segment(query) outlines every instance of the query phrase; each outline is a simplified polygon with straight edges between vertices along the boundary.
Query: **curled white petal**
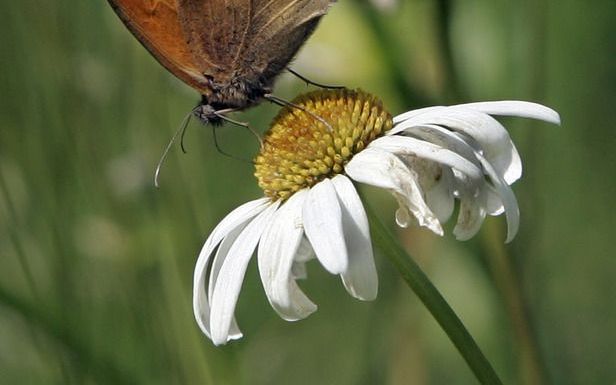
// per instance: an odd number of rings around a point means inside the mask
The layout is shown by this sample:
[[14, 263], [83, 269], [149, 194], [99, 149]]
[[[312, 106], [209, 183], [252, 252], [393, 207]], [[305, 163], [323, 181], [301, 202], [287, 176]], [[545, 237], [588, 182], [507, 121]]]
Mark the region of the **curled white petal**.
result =
[[294, 261], [291, 268], [291, 277], [295, 280], [303, 280], [307, 278], [307, 272], [306, 265], [304, 262], [300, 262]]
[[228, 214], [214, 229], [207, 239], [199, 254], [195, 269], [195, 278], [197, 271], [203, 270], [208, 261], [207, 260], [216, 247], [227, 234], [237, 227], [245, 223], [256, 216], [268, 206], [271, 201], [267, 198], [263, 198], [248, 202], [238, 207]]
[[342, 215], [340, 206], [335, 189], [330, 179], [325, 179], [312, 187], [309, 191], [303, 206], [303, 220], [305, 232], [319, 261], [331, 274], [340, 274], [346, 272], [348, 267], [348, 255], [342, 227]]
[[443, 230], [437, 218], [425, 202], [420, 188], [418, 184], [416, 175], [396, 156], [386, 151], [376, 148], [367, 148], [354, 157], [345, 167], [345, 171], [350, 178], [356, 181], [389, 190], [396, 196], [399, 202], [403, 202], [407, 209], [411, 211], [417, 220], [419, 225], [427, 227], [438, 235], [443, 235]]
[[361, 300], [375, 300], [378, 290], [378, 278], [374, 261], [368, 219], [359, 196], [351, 181], [345, 175], [337, 175], [332, 180], [341, 205], [343, 229], [349, 256], [348, 270], [342, 274], [342, 281], [349, 294]]
[[492, 216], [497, 216], [502, 214], [505, 210], [500, 196], [496, 190], [492, 185], [486, 183], [484, 186], [486, 198], [485, 203], [487, 213]]
[[451, 216], [454, 210], [455, 205], [453, 192], [454, 188], [454, 180], [452, 171], [445, 167], [441, 168], [441, 173], [439, 181], [430, 189], [425, 192], [427, 204], [437, 217], [441, 223], [445, 223]]
[[[551, 123], [560, 125], [561, 121], [558, 113], [549, 107], [536, 103], [513, 100], [507, 101], [499, 101], [477, 102], [455, 105], [450, 107], [456, 107], [467, 108], [490, 115], [509, 116], [536, 119]], [[441, 111], [449, 107], [443, 106], [432, 106], [408, 111], [393, 118], [394, 125], [409, 119], [428, 112]]]
[[[498, 174], [510, 184], [521, 177], [522, 167], [520, 157], [507, 131], [497, 120], [486, 114], [471, 109], [454, 106], [441, 110], [433, 111], [421, 114], [407, 120], [399, 125], [405, 130], [415, 125], [441, 125], [471, 138], [478, 143], [477, 151], [481, 151], [486, 159], [490, 162]], [[394, 127], [394, 131], [401, 128]]]
[[467, 159], [454, 152], [442, 147], [429, 142], [409, 137], [399, 136], [385, 136], [373, 141], [369, 146], [371, 148], [377, 148], [398, 155], [416, 156], [425, 159], [433, 161], [449, 167], [454, 168], [475, 179], [480, 179], [482, 176], [482, 172], [477, 166]]
[[480, 197], [476, 196], [463, 195], [461, 199], [457, 223], [452, 233], [456, 236], [456, 239], [464, 241], [473, 237], [479, 230], [486, 216], [486, 211]]
[[433, 106], [429, 107], [426, 107], [413, 110], [398, 115], [393, 118], [393, 122], [397, 127], [401, 123], [417, 116], [425, 113], [438, 111], [443, 110], [447, 108], [446, 106]]
[[210, 321], [211, 329], [211, 339], [215, 345], [225, 344], [229, 339], [229, 333], [234, 315], [235, 308], [247, 266], [260, 238], [264, 228], [280, 204], [276, 201], [264, 210], [244, 228], [231, 247], [220, 269], [215, 287], [212, 294]]
[[473, 147], [457, 134], [447, 129], [440, 126], [427, 124], [428, 125], [414, 125], [404, 130], [404, 133], [413, 137], [436, 144], [452, 151], [463, 157], [474, 164], [478, 167], [481, 167], [475, 156]]
[[304, 263], [316, 258], [315, 253], [308, 239], [304, 236], [301, 241], [299, 245], [295, 255], [294, 260], [299, 263]]
[[316, 258], [314, 251], [308, 240], [304, 234], [296, 251], [291, 272], [293, 277], [297, 280], [300, 279], [306, 279], [307, 275], [306, 262]]
[[508, 227], [506, 242], [511, 242], [517, 233], [519, 226], [519, 207], [513, 191], [506, 181], [502, 179], [487, 160], [479, 154], [477, 154], [478, 159], [480, 160], [496, 191], [500, 197], [503, 205], [507, 221], [507, 229]]
[[[455, 133], [439, 126], [429, 125], [414, 126], [404, 131], [407, 134], [418, 138], [436, 143], [457, 153], [472, 161], [483, 169], [475, 154], [475, 150], [461, 137]], [[493, 215], [500, 215], [505, 211], [500, 197], [491, 186], [484, 184], [486, 199], [485, 205], [488, 214]], [[455, 185], [453, 189], [458, 189]], [[428, 202], [431, 208], [433, 206]]]
[[240, 206], [227, 215], [215, 228], [207, 239], [200, 253], [194, 270], [193, 287], [193, 309], [196, 321], [202, 331], [206, 336], [211, 337], [210, 330], [210, 306], [205, 286], [208, 264], [211, 256], [216, 247], [221, 241], [236, 229], [242, 227], [249, 221], [263, 211], [269, 204], [269, 199], [264, 198], [249, 202]]
[[523, 101], [501, 101], [479, 102], [456, 105], [456, 107], [460, 107], [472, 109], [476, 111], [492, 115], [509, 116], [538, 119], [546, 122], [561, 125], [560, 117], [558, 113], [552, 109], [543, 105], [535, 103]]
[[[282, 318], [288, 321], [293, 321], [305, 318], [317, 309], [316, 305], [309, 300], [296, 283], [293, 270], [296, 255], [303, 237], [303, 230], [301, 222], [302, 216], [302, 207], [307, 194], [305, 189], [294, 194], [280, 208], [267, 227], [261, 239], [258, 251], [258, 259], [259, 271], [266, 295], [271, 305]], [[305, 264], [300, 261], [300, 265], [295, 264], [296, 268]]]
[[[245, 224], [241, 226], [239, 226], [227, 235], [222, 241], [218, 247], [210, 269], [208, 287], [208, 300], [210, 304], [212, 300], [212, 296], [219, 274], [221, 268], [229, 253], [229, 251], [237, 238], [245, 228]], [[229, 332], [229, 339], [238, 339], [242, 337], [242, 333], [240, 331], [235, 318], [233, 318]]]

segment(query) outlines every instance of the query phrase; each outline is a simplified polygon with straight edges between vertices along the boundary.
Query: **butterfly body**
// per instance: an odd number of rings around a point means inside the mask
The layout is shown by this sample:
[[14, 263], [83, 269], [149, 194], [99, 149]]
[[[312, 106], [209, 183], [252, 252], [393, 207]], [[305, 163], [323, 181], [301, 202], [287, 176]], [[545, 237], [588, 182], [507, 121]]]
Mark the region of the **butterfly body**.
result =
[[237, 111], [254, 105], [271, 92], [276, 76], [285, 68], [335, 0], [108, 0], [125, 25], [160, 63], [178, 78], [202, 94], [200, 105], [195, 110], [195, 115], [205, 122], [220, 121], [219, 111]]

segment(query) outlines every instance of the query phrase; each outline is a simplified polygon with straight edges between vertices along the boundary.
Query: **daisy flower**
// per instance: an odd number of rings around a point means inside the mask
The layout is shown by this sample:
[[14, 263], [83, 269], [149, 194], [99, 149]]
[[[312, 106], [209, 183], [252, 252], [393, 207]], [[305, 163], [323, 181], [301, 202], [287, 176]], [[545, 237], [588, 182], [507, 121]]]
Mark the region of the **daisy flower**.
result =
[[443, 236], [442, 224], [454, 214], [455, 200], [460, 201], [454, 233], [458, 239], [465, 240], [477, 233], [486, 215], [505, 214], [508, 227], [507, 242], [515, 237], [519, 221], [518, 206], [510, 185], [521, 176], [522, 169], [520, 157], [506, 130], [492, 115], [515, 116], [538, 119], [559, 124], [559, 116], [555, 111], [538, 104], [519, 101], [486, 102], [424, 108], [407, 112], [392, 118], [377, 98], [360, 90], [318, 90], [293, 100], [294, 108], [284, 108], [274, 120], [255, 163], [258, 182], [265, 197], [241, 205], [226, 216], [209, 235], [199, 255], [194, 274], [193, 308], [197, 322], [203, 332], [218, 346], [242, 336], [233, 315], [248, 264], [256, 250], [259, 273], [266, 295], [273, 309], [285, 320], [293, 321], [305, 318], [318, 308], [298, 286], [297, 280], [306, 277], [305, 263], [315, 257], [328, 272], [338, 275], [349, 294], [363, 301], [376, 298], [378, 284], [367, 216], [353, 182], [358, 182], [382, 188], [390, 192], [399, 204], [394, 218], [400, 227], [416, 224]]

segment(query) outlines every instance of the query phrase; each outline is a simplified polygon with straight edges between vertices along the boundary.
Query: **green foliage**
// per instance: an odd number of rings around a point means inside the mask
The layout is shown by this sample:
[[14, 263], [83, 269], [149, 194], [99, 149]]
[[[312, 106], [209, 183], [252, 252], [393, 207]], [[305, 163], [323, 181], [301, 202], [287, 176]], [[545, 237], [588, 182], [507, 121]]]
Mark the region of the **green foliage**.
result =
[[[186, 135], [187, 155], [175, 146], [161, 173], [161, 189], [153, 188], [153, 171], [165, 144], [199, 97], [162, 69], [130, 35], [104, 1], [20, 1], [0, 2], [0, 96], [0, 383], [19, 384], [418, 384], [475, 383], [473, 375], [450, 342], [384, 258], [379, 257], [380, 297], [372, 303], [361, 303], [349, 297], [338, 280], [313, 264], [304, 287], [320, 309], [307, 320], [291, 324], [279, 319], [267, 303], [254, 265], [248, 271], [237, 312], [245, 338], [218, 349], [198, 331], [191, 312], [192, 270], [199, 249], [208, 232], [231, 208], [260, 195], [250, 163], [222, 156], [213, 145], [212, 129], [193, 122]], [[613, 208], [616, 137], [613, 132], [613, 105], [616, 98], [616, 74], [613, 63], [616, 37], [611, 31], [616, 9], [614, 2], [539, 1], [501, 2], [401, 1], [397, 12], [378, 12], [360, 0], [336, 3], [293, 66], [314, 81], [363, 88], [382, 97], [395, 114], [422, 105], [491, 99], [525, 99], [545, 103], [562, 113], [562, 128], [531, 122], [512, 122], [511, 131], [525, 163], [525, 176], [515, 187], [522, 210], [521, 232], [512, 245], [503, 246], [502, 218], [491, 220], [474, 241], [456, 243], [449, 234], [442, 240], [415, 228], [399, 234], [461, 318], [505, 383], [595, 384], [615, 382], [616, 266], [611, 242], [616, 224]], [[241, 128], [226, 125], [216, 131], [224, 150], [250, 160], [258, 147], [252, 136]], [[277, 108], [266, 104], [236, 116], [263, 132]], [[277, 84], [276, 94], [289, 98], [308, 89], [302, 82], [285, 74]], [[367, 190], [370, 201], [382, 205], [386, 222], [393, 218], [390, 200]]]

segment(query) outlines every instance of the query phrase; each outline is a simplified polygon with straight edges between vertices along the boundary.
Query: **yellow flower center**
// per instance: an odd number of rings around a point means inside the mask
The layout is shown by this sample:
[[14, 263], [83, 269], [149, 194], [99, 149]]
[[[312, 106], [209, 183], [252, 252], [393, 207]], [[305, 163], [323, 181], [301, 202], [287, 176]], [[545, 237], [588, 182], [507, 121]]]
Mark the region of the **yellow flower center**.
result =
[[274, 120], [264, 139], [263, 147], [255, 160], [256, 168], [255, 175], [266, 196], [275, 199], [287, 199], [295, 192], [308, 187], [342, 172], [346, 163], [357, 153], [363, 150], [373, 140], [392, 128], [393, 124], [391, 114], [386, 111], [378, 98], [361, 90], [337, 89], [339, 90], [320, 90], [301, 95], [291, 102], [296, 107], [284, 107]]

